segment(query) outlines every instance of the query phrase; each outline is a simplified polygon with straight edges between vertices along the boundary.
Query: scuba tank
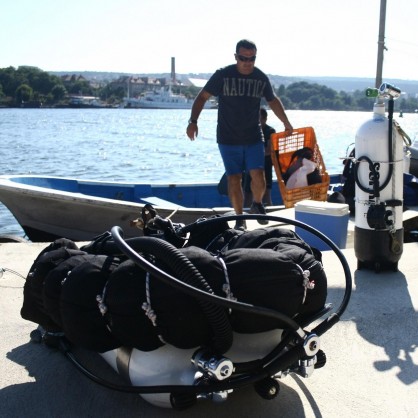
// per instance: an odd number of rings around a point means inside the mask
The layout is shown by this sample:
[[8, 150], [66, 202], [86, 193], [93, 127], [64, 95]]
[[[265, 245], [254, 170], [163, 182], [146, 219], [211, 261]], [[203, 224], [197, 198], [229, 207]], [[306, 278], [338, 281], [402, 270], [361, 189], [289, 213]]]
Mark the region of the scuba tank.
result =
[[[403, 223], [402, 219], [403, 205], [403, 139], [398, 130], [393, 119], [394, 100], [400, 96], [400, 90], [392, 85], [384, 83], [379, 89], [368, 89], [366, 95], [370, 97], [377, 97], [373, 110], [373, 117], [360, 126], [356, 134], [355, 145], [355, 152], [356, 156], [354, 169], [355, 179], [355, 227], [354, 242], [355, 254], [358, 261], [358, 269], [365, 268], [374, 268], [375, 272], [382, 270], [392, 270], [397, 271], [397, 265], [403, 251]], [[385, 114], [385, 98], [388, 98], [388, 118]]]
[[[166, 345], [155, 350], [147, 352], [141, 351], [134, 348], [122, 347], [101, 354], [105, 361], [128, 382], [135, 386], [151, 386], [155, 387], [163, 385], [187, 385], [207, 387], [211, 383], [227, 382], [232, 375], [237, 363], [263, 357], [274, 349], [281, 337], [282, 330], [277, 329], [261, 333], [249, 334], [234, 333], [234, 344], [224, 356], [214, 355], [209, 350], [201, 349], [180, 349], [170, 345]], [[161, 393], [140, 393], [141, 397], [152, 405], [165, 408], [184, 409], [195, 404], [197, 397], [193, 394], [172, 393], [168, 390]], [[231, 390], [221, 390], [199, 395], [198, 399], [207, 399], [216, 402], [223, 402], [228, 398], [228, 394]]]

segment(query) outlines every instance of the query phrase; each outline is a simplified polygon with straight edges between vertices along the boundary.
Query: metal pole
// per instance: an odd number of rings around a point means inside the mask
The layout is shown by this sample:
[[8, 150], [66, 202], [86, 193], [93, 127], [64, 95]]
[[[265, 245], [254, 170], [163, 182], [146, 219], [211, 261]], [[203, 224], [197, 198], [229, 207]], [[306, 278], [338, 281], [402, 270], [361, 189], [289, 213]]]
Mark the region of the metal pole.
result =
[[378, 42], [377, 70], [376, 75], [375, 88], [379, 88], [382, 83], [383, 62], [385, 46], [385, 29], [386, 7], [386, 0], [381, 0], [380, 9], [379, 35]]

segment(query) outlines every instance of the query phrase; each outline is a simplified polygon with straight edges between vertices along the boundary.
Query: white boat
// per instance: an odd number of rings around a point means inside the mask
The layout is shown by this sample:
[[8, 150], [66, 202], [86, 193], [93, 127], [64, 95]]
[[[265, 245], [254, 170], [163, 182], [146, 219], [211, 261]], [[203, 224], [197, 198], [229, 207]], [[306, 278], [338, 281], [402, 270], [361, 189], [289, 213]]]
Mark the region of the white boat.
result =
[[[218, 183], [174, 184], [104, 182], [55, 177], [23, 175], [12, 175], [8, 176], [0, 176], [0, 200], [10, 211], [22, 227], [29, 239], [35, 242], [52, 240], [58, 237], [65, 237], [78, 241], [89, 240], [116, 225], [122, 226], [126, 237], [134, 237], [143, 234], [138, 228], [132, 226], [132, 222], [141, 216], [142, 209], [148, 203], [154, 206], [161, 217], [170, 217], [172, 222], [188, 224], [196, 221], [199, 217], [219, 215], [232, 211], [228, 197], [218, 192]], [[268, 207], [268, 212], [283, 208], [277, 182], [272, 189], [272, 198], [276, 205]]]
[[[124, 98], [122, 106], [124, 108], [134, 108], [157, 109], [191, 109], [194, 100], [186, 97], [185, 95], [173, 93], [170, 85], [169, 90], [162, 88], [157, 91], [148, 91], [138, 98]], [[206, 102], [205, 107], [207, 109], [213, 109], [217, 108], [217, 102], [213, 99], [211, 99]]]

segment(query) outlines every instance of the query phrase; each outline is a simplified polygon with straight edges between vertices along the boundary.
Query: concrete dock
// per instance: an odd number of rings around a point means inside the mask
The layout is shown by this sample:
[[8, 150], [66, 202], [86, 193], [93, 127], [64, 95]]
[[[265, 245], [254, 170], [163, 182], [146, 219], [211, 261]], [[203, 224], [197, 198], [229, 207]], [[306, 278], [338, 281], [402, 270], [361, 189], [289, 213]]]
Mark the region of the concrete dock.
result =
[[[350, 303], [341, 321], [321, 337], [321, 345], [327, 356], [327, 364], [307, 379], [291, 375], [282, 379], [280, 395], [272, 401], [262, 400], [251, 387], [234, 391], [226, 402], [217, 404], [207, 401], [200, 401], [192, 408], [181, 412], [155, 407], [145, 402], [139, 395], [116, 392], [100, 386], [81, 375], [60, 352], [30, 341], [29, 333], [37, 326], [19, 317], [22, 304], [24, 279], [9, 271], [11, 270], [25, 276], [37, 255], [49, 243], [0, 243], [0, 269], [4, 269], [0, 284], [0, 320], [2, 335], [0, 342], [0, 417], [101, 417], [226, 417], [322, 417], [326, 418], [361, 417], [413, 418], [418, 416], [418, 243], [405, 244], [398, 272], [383, 272], [377, 274], [369, 270], [358, 270], [353, 248], [343, 250], [353, 276], [353, 290]], [[344, 290], [343, 270], [334, 253], [325, 250], [323, 260], [329, 284], [328, 300], [338, 307]], [[101, 368], [103, 375], [120, 383], [119, 376], [105, 364]], [[93, 363], [103, 361], [95, 355], [89, 360]]]

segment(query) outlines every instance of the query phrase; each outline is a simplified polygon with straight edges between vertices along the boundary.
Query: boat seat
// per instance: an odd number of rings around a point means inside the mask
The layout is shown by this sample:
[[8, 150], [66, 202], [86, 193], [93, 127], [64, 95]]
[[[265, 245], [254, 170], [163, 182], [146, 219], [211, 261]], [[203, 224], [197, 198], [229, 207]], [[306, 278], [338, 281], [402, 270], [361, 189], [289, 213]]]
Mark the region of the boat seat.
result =
[[186, 207], [180, 205], [170, 201], [153, 196], [149, 196], [151, 197], [140, 197], [141, 201], [152, 204], [154, 206], [169, 209], [177, 209], [182, 208], [180, 209], [185, 209]]

